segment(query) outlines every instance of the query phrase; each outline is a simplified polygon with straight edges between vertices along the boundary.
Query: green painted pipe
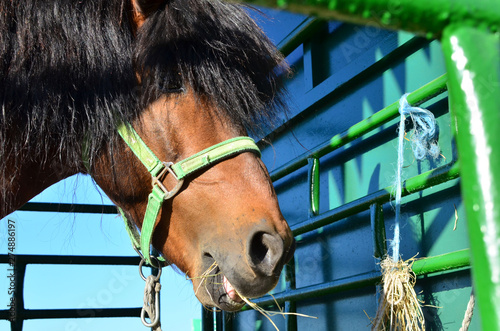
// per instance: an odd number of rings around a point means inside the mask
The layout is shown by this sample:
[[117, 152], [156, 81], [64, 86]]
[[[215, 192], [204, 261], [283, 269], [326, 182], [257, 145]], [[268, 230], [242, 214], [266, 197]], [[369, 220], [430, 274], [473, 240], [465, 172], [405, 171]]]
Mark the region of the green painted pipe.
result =
[[[349, 290], [353, 290], [375, 285], [381, 281], [381, 277], [380, 272], [371, 272], [328, 282], [274, 294], [274, 298], [269, 296], [251, 300], [261, 307], [274, 304], [274, 299], [280, 304], [286, 301], [296, 301], [309, 299], [332, 294]], [[416, 260], [413, 264], [412, 269], [415, 273], [418, 276], [464, 268], [469, 266], [469, 249], [465, 249], [437, 256], [429, 257]], [[252, 308], [245, 307], [241, 310], [247, 310]]]
[[[389, 186], [385, 188], [333, 209], [327, 211], [317, 216], [308, 218], [306, 221], [291, 226], [294, 236], [300, 235], [314, 230], [358, 213], [369, 209], [372, 204], [376, 203], [383, 204], [389, 202], [391, 198], [391, 194], [394, 190], [393, 186]], [[402, 190], [402, 197], [411, 194], [458, 177], [459, 173], [459, 166], [457, 162], [445, 165], [410, 178], [404, 182]]]
[[439, 37], [446, 26], [455, 23], [462, 24], [466, 21], [468, 25], [487, 27], [493, 31], [497, 31], [500, 24], [500, 6], [498, 0], [435, 0], [431, 2], [418, 0], [245, 0], [244, 2], [254, 5], [277, 8], [329, 20], [335, 20], [396, 30], [403, 30], [429, 37]]
[[370, 214], [371, 228], [373, 236], [374, 250], [374, 257], [379, 259], [384, 257], [387, 253], [387, 246], [385, 226], [383, 209], [383, 205], [380, 203], [374, 203], [370, 205]]
[[470, 249], [464, 249], [458, 251], [431, 257], [416, 260], [413, 264], [412, 269], [414, 273], [418, 276], [422, 275], [426, 275], [438, 272], [442, 272], [460, 268], [470, 266]]
[[473, 281], [483, 327], [488, 330], [500, 330], [500, 151], [500, 43], [498, 34], [493, 34], [486, 31], [462, 24], [448, 27], [443, 34], [442, 42], [449, 79], [449, 97], [452, 115], [455, 121], [457, 146], [460, 162], [461, 184], [467, 218], [472, 256], [472, 268]]
[[[328, 141], [305, 153], [275, 170], [271, 174], [271, 179], [275, 181], [295, 171], [308, 164], [308, 158], [319, 158], [339, 148], [386, 123], [399, 116], [399, 100], [395, 102], [367, 118], [354, 125], [347, 130], [334, 136]], [[421, 87], [408, 95], [407, 100], [411, 105], [416, 106], [440, 94], [446, 90], [446, 85], [447, 79], [446, 75], [443, 75]]]
[[309, 193], [309, 216], [311, 217], [315, 216], [319, 214], [320, 185], [319, 178], [320, 180], [320, 164], [319, 159], [315, 158], [311, 158], [307, 160], [309, 164], [308, 171]]
[[288, 34], [284, 39], [280, 41], [277, 47], [281, 53], [285, 56], [287, 56], [304, 42], [304, 40], [309, 40], [313, 38], [325, 25], [325, 21], [315, 18], [310, 17], [307, 18]]

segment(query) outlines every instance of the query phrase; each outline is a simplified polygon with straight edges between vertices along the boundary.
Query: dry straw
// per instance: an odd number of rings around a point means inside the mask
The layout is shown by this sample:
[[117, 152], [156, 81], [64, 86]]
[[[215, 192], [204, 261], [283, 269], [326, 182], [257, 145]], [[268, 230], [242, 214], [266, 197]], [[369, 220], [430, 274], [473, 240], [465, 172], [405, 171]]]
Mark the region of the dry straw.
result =
[[279, 311], [269, 311], [264, 309], [248, 299], [248, 298], [244, 296], [237, 292], [244, 302], [246, 303], [252, 308], [260, 313], [268, 319], [275, 329], [275, 330], [279, 331], [279, 329], [272, 319], [270, 318], [277, 315], [281, 315], [285, 318], [286, 315], [292, 315], [302, 317], [312, 318], [317, 319], [317, 317], [312, 316], [298, 313], [284, 312], [274, 297], [274, 296], [270, 295], [273, 297], [275, 303], [278, 308]]
[[[283, 312], [283, 310], [278, 303], [276, 299], [272, 296], [277, 307], [279, 311], [269, 311], [259, 306], [246, 297], [240, 293], [235, 289], [236, 292], [245, 303], [253, 309], [260, 313], [267, 318], [276, 330], [279, 331], [279, 329], [271, 318], [277, 315], [281, 315], [284, 317], [287, 315], [292, 315], [302, 317], [312, 318], [317, 319], [317, 317], [307, 315], [298, 313], [287, 312]], [[217, 262], [214, 262], [207, 270], [197, 277], [187, 278], [191, 280], [196, 279], [202, 279], [195, 292], [195, 295], [203, 284], [205, 286], [206, 292], [210, 294], [206, 286], [207, 279], [210, 277], [215, 277], [219, 273], [213, 274], [210, 273], [219, 268]], [[224, 286], [221, 283], [220, 286]]]
[[[201, 279], [201, 280], [195, 292], [195, 296], [197, 294], [200, 289], [202, 285], [204, 285], [206, 292], [211, 298], [211, 294], [207, 287], [206, 283], [208, 278], [218, 276], [218, 273], [212, 274], [210, 274], [218, 268], [218, 264], [214, 261], [211, 266], [208, 267], [206, 271], [201, 274], [200, 276], [194, 277], [186, 277], [188, 280]], [[208, 309], [209, 308], [204, 305], [204, 307]]]
[[372, 322], [372, 330], [409, 331], [425, 330], [425, 321], [421, 306], [422, 301], [418, 299], [414, 289], [416, 277], [411, 268], [415, 258], [405, 261], [400, 260], [396, 262], [390, 257], [386, 257], [380, 264], [382, 271], [382, 276], [383, 292], [380, 298], [378, 309], [376, 316]]

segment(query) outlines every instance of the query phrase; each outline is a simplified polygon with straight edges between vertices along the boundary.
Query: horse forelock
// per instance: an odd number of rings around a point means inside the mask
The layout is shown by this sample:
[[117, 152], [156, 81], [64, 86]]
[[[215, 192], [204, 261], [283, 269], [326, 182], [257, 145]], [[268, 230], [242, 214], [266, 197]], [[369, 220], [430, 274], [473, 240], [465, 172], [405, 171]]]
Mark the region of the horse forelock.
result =
[[233, 121], [244, 126], [252, 131], [259, 131], [261, 124], [269, 122], [277, 112], [282, 109], [283, 103], [279, 93], [280, 87], [279, 78], [282, 70], [287, 70], [281, 55], [269, 40], [241, 6], [218, 0], [167, 0], [164, 10], [159, 10], [150, 16], [138, 31], [134, 59], [138, 69], [147, 77], [142, 101], [143, 106], [163, 92], [164, 87], [170, 85], [176, 86], [180, 84], [188, 85], [200, 96], [213, 103], [217, 111], [223, 112]]
[[[164, 91], [165, 85], [187, 84], [199, 95], [211, 102], [237, 124], [252, 129], [258, 129], [260, 123], [269, 121], [282, 104], [277, 89], [279, 72], [275, 69], [283, 59], [257, 26], [239, 6], [216, 0], [170, 0], [148, 17], [134, 39], [129, 18], [130, 2], [126, 0], [93, 0], [81, 1], [57, 0], [0, 1], [0, 157], [4, 156], [7, 140], [10, 151], [25, 150], [24, 155], [39, 156], [55, 149], [76, 167], [81, 159], [81, 147], [85, 135], [88, 139], [91, 157], [116, 134], [114, 128], [117, 120], [131, 120], [150, 102]], [[136, 73], [143, 76], [141, 87], [137, 87]]]

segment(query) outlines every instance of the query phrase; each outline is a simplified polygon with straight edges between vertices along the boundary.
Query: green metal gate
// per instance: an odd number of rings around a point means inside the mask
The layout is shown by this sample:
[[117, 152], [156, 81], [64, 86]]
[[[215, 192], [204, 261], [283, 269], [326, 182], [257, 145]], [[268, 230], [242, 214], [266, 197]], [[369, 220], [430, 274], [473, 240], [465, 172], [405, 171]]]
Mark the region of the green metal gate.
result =
[[[478, 302], [470, 330], [500, 330], [500, 189], [500, 150], [496, 133], [500, 131], [500, 48], [498, 29], [500, 22], [500, 3], [496, 1], [344, 0], [317, 1], [297, 0], [255, 0], [252, 4], [283, 8], [306, 16], [271, 10], [269, 15], [277, 18], [263, 26], [287, 57], [296, 74], [288, 82], [292, 112], [282, 125], [261, 140], [264, 161], [270, 170], [283, 211], [297, 239], [297, 251], [293, 261], [287, 266], [273, 295], [286, 312], [296, 312], [317, 316], [318, 320], [290, 316], [273, 318], [281, 330], [367, 330], [376, 311], [380, 279], [379, 260], [386, 252], [387, 243], [392, 237], [394, 214], [390, 201], [395, 172], [398, 100], [404, 93], [411, 92], [407, 101], [433, 111], [439, 123], [442, 155], [438, 160], [421, 162], [413, 160], [408, 146], [405, 151], [405, 181], [403, 187], [404, 226], [401, 235], [403, 259], [418, 258], [413, 267], [418, 278], [416, 291], [425, 304], [424, 311], [427, 330], [456, 330], [460, 328], [472, 286]], [[273, 326], [256, 312], [247, 309], [234, 315], [208, 312], [204, 328], [210, 330], [274, 330]], [[271, 296], [254, 301], [264, 307], [274, 305]]]

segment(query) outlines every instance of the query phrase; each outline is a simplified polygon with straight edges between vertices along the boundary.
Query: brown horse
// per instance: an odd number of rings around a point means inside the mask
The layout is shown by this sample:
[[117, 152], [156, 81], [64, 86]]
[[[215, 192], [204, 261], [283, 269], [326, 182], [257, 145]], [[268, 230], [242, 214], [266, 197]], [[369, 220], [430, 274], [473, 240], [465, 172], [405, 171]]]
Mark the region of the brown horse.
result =
[[[257, 26], [240, 6], [215, 0], [90, 0], [80, 1], [58, 0], [0, 0], [0, 176], [1, 218], [17, 209], [48, 186], [76, 173], [88, 173], [128, 218], [141, 228], [151, 188], [151, 176], [141, 162], [117, 133], [119, 123], [130, 123], [145, 143], [161, 161], [176, 162], [225, 140], [261, 130], [283, 104], [277, 87], [283, 59]], [[279, 209], [277, 199], [266, 168], [256, 153], [244, 151], [187, 176], [178, 194], [164, 202], [156, 220], [152, 244], [167, 259], [192, 278], [196, 293], [202, 304], [235, 311], [243, 305], [237, 292], [247, 297], [261, 296], [276, 286], [282, 267], [293, 254], [294, 242], [291, 232]], [[203, 280], [199, 278], [216, 261], [218, 276]], [[163, 186], [172, 187], [176, 185], [175, 177], [169, 174], [161, 178]]]

